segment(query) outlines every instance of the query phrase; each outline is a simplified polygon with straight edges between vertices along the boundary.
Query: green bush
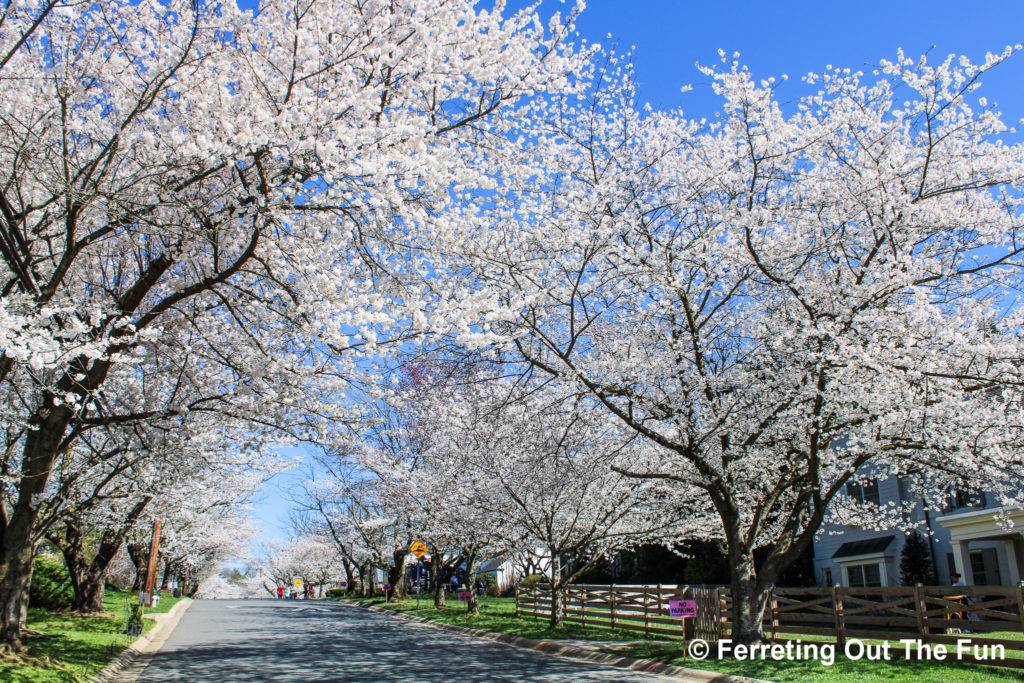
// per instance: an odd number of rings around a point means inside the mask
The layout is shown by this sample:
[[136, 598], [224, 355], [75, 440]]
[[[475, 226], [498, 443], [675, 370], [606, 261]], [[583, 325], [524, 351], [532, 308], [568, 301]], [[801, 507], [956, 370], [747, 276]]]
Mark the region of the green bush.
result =
[[340, 598], [345, 597], [346, 593], [346, 589], [340, 588], [331, 588], [326, 591], [325, 595], [329, 598]]
[[483, 582], [484, 586], [483, 595], [498, 596], [498, 588], [496, 575], [490, 571], [486, 573], [482, 573], [477, 575], [479, 579]]
[[51, 610], [66, 610], [71, 608], [74, 596], [68, 571], [62, 563], [41, 555], [36, 558], [30, 587], [29, 606]]
[[527, 590], [531, 589], [539, 584], [547, 582], [547, 577], [542, 574], [534, 574], [523, 577], [519, 582], [518, 585], [521, 590]]

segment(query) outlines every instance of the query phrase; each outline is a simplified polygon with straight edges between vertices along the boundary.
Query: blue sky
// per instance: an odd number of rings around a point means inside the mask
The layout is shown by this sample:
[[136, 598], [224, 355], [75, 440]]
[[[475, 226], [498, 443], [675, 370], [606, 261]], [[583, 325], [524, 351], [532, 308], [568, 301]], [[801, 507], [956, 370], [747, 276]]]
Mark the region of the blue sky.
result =
[[[697, 2], [693, 0], [592, 0], [576, 25], [580, 36], [624, 52], [633, 48], [640, 98], [658, 109], [682, 108], [687, 115], [697, 118], [712, 115], [719, 105], [704, 76], [695, 69], [696, 62], [715, 63], [718, 49], [741, 52], [741, 59], [759, 79], [787, 74], [794, 98], [800, 94], [799, 77], [830, 65], [867, 70], [881, 59], [894, 57], [898, 48], [913, 56], [927, 53], [937, 62], [951, 52], [982, 61], [987, 51], [1000, 52], [1006, 45], [1024, 42], [1024, 0], [930, 1], [857, 1], [802, 0]], [[987, 75], [982, 93], [1003, 111], [1008, 124], [1015, 125], [1024, 115], [1024, 53]], [[287, 491], [304, 478], [298, 471], [278, 476], [268, 484], [254, 512], [268, 539], [287, 535], [290, 506]], [[545, 0], [539, 11], [545, 17], [572, 4]], [[510, 0], [509, 9], [527, 6], [529, 2]], [[256, 2], [241, 0], [239, 5], [252, 9]], [[303, 455], [302, 449], [288, 450], [290, 456]], [[693, 85], [692, 92], [680, 92], [683, 85]]]
[[[698, 62], [715, 63], [718, 49], [741, 52], [741, 59], [759, 79], [786, 74], [794, 79], [811, 71], [821, 71], [828, 65], [861, 68], [895, 56], [898, 47], [913, 56], [928, 53], [938, 60], [953, 52], [980, 60], [987, 51], [1000, 52], [1005, 45], [1024, 42], [1024, 1], [876, 1], [793, 0], [699, 2], [692, 0], [592, 0], [576, 25], [581, 36], [608, 45], [617, 44], [621, 52], [635, 46], [634, 57], [641, 98], [657, 108], [682, 107], [688, 114], [699, 118], [715, 111], [716, 101], [707, 86], [707, 79], [693, 67]], [[990, 101], [995, 100], [1016, 120], [1024, 115], [1024, 59], [1017, 58], [987, 78]], [[551, 12], [559, 3], [549, 0], [541, 6]], [[681, 85], [693, 84], [694, 92], [680, 93]]]

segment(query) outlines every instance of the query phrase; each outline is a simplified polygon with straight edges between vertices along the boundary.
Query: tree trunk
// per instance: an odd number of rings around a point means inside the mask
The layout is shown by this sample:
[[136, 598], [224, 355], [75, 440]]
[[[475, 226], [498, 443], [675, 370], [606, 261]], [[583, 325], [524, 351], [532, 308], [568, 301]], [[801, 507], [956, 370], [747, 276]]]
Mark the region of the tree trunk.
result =
[[10, 509], [10, 516], [0, 515], [0, 646], [15, 651], [22, 651], [20, 633], [26, 615], [36, 542], [34, 535], [39, 506], [39, 498], [45, 490], [51, 469], [72, 416], [72, 410], [66, 405], [56, 406], [52, 396], [47, 396], [44, 407], [37, 412], [33, 420], [36, 427], [30, 430], [26, 436], [17, 490], [19, 494]]
[[158, 590], [161, 591], [165, 591], [169, 590], [170, 579], [172, 575], [171, 568], [171, 564], [170, 560], [165, 560], [164, 564], [162, 577], [160, 586]]
[[440, 609], [446, 607], [446, 597], [445, 590], [448, 578], [445, 564], [442, 560], [440, 555], [435, 548], [431, 548], [432, 556], [430, 575], [432, 584], [434, 607]]
[[479, 601], [476, 586], [477, 570], [476, 551], [466, 552], [466, 585], [471, 597], [467, 603], [467, 614], [471, 614], [476, 616], [480, 616]]
[[50, 541], [62, 551], [69, 573], [74, 593], [73, 611], [87, 614], [103, 612], [104, 580], [108, 568], [127, 534], [152, 498], [146, 497], [135, 505], [124, 520], [119, 528], [104, 530], [91, 560], [87, 559], [85, 526], [79, 519], [71, 518], [64, 521], [64, 535], [48, 534]]
[[549, 624], [551, 628], [559, 628], [563, 624], [565, 609], [565, 602], [564, 597], [565, 587], [562, 577], [561, 559], [558, 553], [552, 551], [550, 568], [551, 574], [551, 608]]
[[407, 549], [396, 549], [393, 554], [393, 563], [388, 572], [389, 582], [391, 585], [391, 590], [388, 599], [389, 602], [397, 602], [405, 599], [407, 595], [405, 580], [405, 561], [408, 554]]
[[774, 582], [767, 582], [758, 577], [751, 548], [736, 548], [729, 553], [731, 575], [732, 619], [733, 623], [731, 637], [735, 644], [751, 644], [764, 642], [763, 627], [763, 618]]
[[352, 562], [346, 557], [342, 558], [346, 579], [346, 583], [345, 590], [346, 594], [351, 595], [355, 592], [356, 588], [355, 581], [356, 583], [356, 577], [355, 568]]
[[[128, 555], [136, 569], [135, 579], [131, 588], [131, 592], [138, 593], [143, 590], [145, 583], [145, 576], [147, 569], [147, 560], [146, 555], [148, 551], [148, 545], [143, 542], [126, 544]], [[184, 585], [182, 589], [184, 593]]]
[[[369, 590], [367, 573], [367, 565], [365, 564], [358, 566], [359, 582], [359, 595], [362, 597], [368, 597], [368, 591]], [[373, 595], [370, 592], [369, 595]]]
[[22, 648], [20, 633], [27, 613], [29, 589], [33, 569], [34, 549], [31, 545], [26, 544], [21, 547], [4, 547], [3, 557], [0, 563], [0, 645], [19, 652]]
[[50, 539], [62, 552], [69, 575], [74, 595], [72, 606], [73, 611], [89, 614], [103, 612], [103, 599], [105, 594], [103, 582], [103, 578], [106, 567], [105, 563], [91, 563], [86, 558], [84, 539], [77, 529], [69, 525], [62, 540]]

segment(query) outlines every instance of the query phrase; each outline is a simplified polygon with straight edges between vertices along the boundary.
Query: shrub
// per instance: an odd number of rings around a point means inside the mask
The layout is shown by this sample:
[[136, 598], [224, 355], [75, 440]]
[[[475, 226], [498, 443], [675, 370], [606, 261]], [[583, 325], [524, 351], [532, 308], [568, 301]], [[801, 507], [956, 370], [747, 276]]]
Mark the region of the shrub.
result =
[[534, 574], [523, 577], [519, 582], [518, 585], [521, 590], [527, 590], [531, 589], [539, 584], [547, 582], [547, 577], [542, 574]]
[[340, 588], [331, 588], [331, 589], [326, 590], [325, 596], [329, 598], [340, 598], [345, 597], [346, 593], [346, 589]]
[[29, 602], [30, 606], [50, 610], [66, 610], [71, 608], [74, 596], [69, 573], [62, 563], [43, 555], [36, 557], [30, 587]]
[[496, 596], [498, 595], [497, 579], [494, 573], [488, 572], [486, 573], [482, 573], [477, 575], [484, 585], [483, 595]]

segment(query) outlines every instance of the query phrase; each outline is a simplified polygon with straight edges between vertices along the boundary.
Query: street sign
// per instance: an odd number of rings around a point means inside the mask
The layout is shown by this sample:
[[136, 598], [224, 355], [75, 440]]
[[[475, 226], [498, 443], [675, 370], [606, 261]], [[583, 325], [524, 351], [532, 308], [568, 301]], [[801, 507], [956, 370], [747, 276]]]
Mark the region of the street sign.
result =
[[417, 558], [422, 558], [428, 551], [426, 544], [421, 541], [417, 540], [410, 547], [410, 551], [415, 554]]
[[460, 591], [458, 594], [458, 600], [461, 602], [469, 602], [471, 598], [471, 591]]
[[696, 617], [696, 600], [669, 600], [669, 608], [670, 616], [678, 618]]
[[390, 583], [384, 583], [382, 587], [385, 592], [389, 591], [393, 588], [392, 587]]
[[341, 588], [345, 588], [347, 587], [347, 583], [346, 581], [343, 581], [339, 582], [339, 587]]
[[300, 587], [303, 585], [303, 581], [301, 579], [297, 579], [293, 582], [296, 587]]

